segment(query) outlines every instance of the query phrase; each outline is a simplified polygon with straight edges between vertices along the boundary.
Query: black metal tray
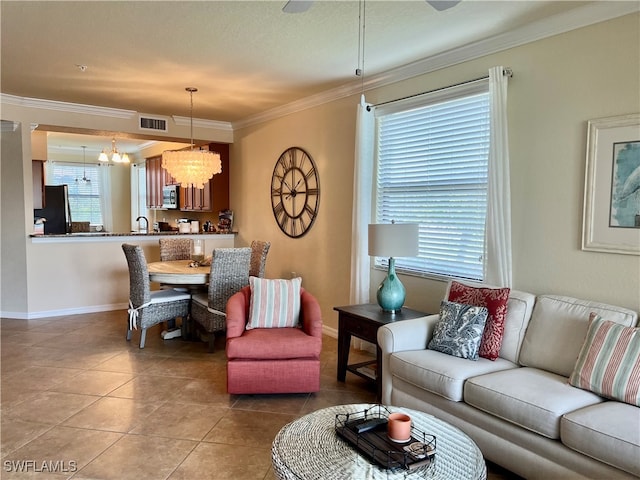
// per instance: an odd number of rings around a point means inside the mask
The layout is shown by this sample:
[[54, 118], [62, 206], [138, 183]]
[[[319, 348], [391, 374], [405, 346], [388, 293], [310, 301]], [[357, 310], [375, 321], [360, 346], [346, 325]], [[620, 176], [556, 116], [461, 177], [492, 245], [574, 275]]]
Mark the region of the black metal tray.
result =
[[389, 410], [382, 405], [376, 405], [362, 411], [341, 414], [337, 414], [335, 420], [335, 429], [337, 434], [351, 445], [365, 457], [384, 468], [393, 470], [400, 469], [411, 471], [429, 465], [435, 461], [436, 447], [436, 437], [421, 431], [412, 425], [411, 438], [406, 442], [401, 443], [392, 441], [387, 434], [386, 422], [375, 429], [360, 433], [356, 432], [358, 425], [375, 418], [388, 419]]

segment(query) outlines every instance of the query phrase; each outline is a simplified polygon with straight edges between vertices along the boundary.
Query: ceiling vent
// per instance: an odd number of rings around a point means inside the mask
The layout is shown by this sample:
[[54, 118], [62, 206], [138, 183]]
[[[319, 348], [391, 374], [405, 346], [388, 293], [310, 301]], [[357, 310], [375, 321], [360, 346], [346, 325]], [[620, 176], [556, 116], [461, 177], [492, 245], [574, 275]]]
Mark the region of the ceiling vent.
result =
[[147, 115], [139, 115], [139, 130], [145, 131], [162, 132], [168, 132], [168, 127], [167, 129], [168, 122], [166, 118], [158, 117], [154, 117]]

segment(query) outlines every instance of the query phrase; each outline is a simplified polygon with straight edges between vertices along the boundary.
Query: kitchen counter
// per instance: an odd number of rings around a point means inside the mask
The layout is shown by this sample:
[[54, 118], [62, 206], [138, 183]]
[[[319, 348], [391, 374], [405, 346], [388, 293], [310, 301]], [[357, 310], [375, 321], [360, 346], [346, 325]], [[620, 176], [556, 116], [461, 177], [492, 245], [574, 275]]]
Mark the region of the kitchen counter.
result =
[[29, 265], [28, 288], [30, 300], [28, 318], [38, 318], [123, 309], [127, 309], [129, 296], [129, 278], [127, 262], [122, 250], [122, 243], [138, 244], [143, 250], [148, 263], [160, 261], [159, 239], [169, 236], [203, 240], [205, 254], [211, 254], [215, 248], [232, 248], [236, 246], [237, 232], [223, 234], [217, 233], [204, 233], [153, 232], [148, 234], [128, 233], [102, 233], [79, 233], [64, 235], [46, 235], [31, 236], [27, 242]]
[[135, 232], [123, 233], [101, 232], [82, 232], [66, 234], [57, 234], [41, 235], [31, 234], [28, 236], [32, 239], [32, 243], [38, 243], [63, 242], [79, 240], [98, 240], [107, 241], [124, 240], [128, 238], [134, 238], [137, 240], [144, 240], [148, 239], [157, 241], [157, 237], [166, 236], [186, 236], [194, 238], [207, 239], [220, 238], [235, 237], [238, 233], [237, 231], [229, 232], [210, 232], [188, 233], [181, 233], [177, 231], [165, 231], [161, 232]]
[[196, 233], [188, 232], [169, 231], [155, 232], [137, 232], [133, 231], [126, 233], [102, 232], [79, 232], [67, 234], [51, 234], [47, 235], [35, 234], [30, 234], [29, 236], [34, 238], [47, 237], [60, 237], [64, 238], [75, 237], [98, 236], [131, 236], [146, 235], [151, 236], [174, 235], [226, 235], [230, 234], [235, 235], [239, 232], [235, 231], [229, 232], [200, 232]]

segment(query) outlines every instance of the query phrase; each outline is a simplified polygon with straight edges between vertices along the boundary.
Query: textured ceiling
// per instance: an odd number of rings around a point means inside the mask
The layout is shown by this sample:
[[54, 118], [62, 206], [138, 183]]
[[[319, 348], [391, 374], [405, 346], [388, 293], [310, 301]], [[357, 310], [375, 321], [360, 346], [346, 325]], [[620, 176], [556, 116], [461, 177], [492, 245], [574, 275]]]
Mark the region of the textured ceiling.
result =
[[[353, 81], [358, 59], [359, 3], [352, 1], [316, 1], [306, 13], [288, 14], [281, 12], [285, 1], [168, 1], [80, 1], [13, 2], [2, 0], [1, 4], [2, 67], [1, 92], [20, 96], [134, 110], [144, 113], [166, 115], [189, 115], [189, 98], [184, 88], [192, 85], [199, 89], [194, 98], [194, 117], [233, 122], [277, 106]], [[493, 2], [465, 0], [450, 10], [438, 12], [423, 0], [410, 1], [369, 1], [365, 3], [365, 75], [371, 75], [514, 29], [534, 21], [580, 6], [586, 2], [509, 1]], [[86, 65], [84, 73], [77, 65]]]
[[[1, 0], [1, 92], [16, 96], [126, 109], [148, 114], [189, 116], [189, 96], [184, 89], [191, 85], [200, 89], [194, 96], [194, 117], [225, 122], [237, 122], [326, 90], [358, 82], [354, 72], [359, 64], [359, 1], [315, 1], [307, 12], [296, 14], [282, 13], [285, 1], [14, 1]], [[366, 78], [456, 49], [516, 31], [573, 13], [600, 2], [546, 1], [490, 1], [464, 0], [452, 9], [439, 12], [423, 0], [403, 1], [367, 0], [364, 5], [365, 44], [364, 61]]]

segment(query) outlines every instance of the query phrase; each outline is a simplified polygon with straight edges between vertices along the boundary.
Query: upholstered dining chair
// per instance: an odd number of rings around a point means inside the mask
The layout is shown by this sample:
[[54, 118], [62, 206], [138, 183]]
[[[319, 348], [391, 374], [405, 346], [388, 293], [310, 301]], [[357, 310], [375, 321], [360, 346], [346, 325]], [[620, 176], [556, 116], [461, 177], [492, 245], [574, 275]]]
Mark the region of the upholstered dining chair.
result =
[[193, 239], [189, 238], [165, 238], [163, 237], [159, 239], [160, 251], [160, 261], [184, 260], [188, 260], [191, 258], [191, 254], [193, 243]]
[[144, 348], [146, 337], [146, 330], [153, 325], [181, 317], [184, 328], [189, 312], [190, 294], [170, 289], [155, 291], [151, 292], [146, 259], [141, 246], [124, 243], [122, 247], [128, 264], [130, 287], [127, 332], [126, 337], [127, 341], [131, 340], [133, 329], [141, 329], [140, 340], [140, 348]]
[[197, 293], [192, 296], [191, 319], [197, 328], [203, 329], [208, 335], [208, 352], [213, 352], [214, 348], [215, 332], [226, 331], [226, 304], [229, 298], [249, 283], [249, 273], [251, 254], [251, 248], [245, 247], [243, 248], [218, 248], [213, 250], [208, 289], [207, 293]]
[[249, 275], [252, 276], [262, 278], [264, 277], [267, 255], [270, 247], [270, 242], [255, 240], [251, 242], [251, 253], [250, 270]]
[[[229, 394], [254, 394], [307, 393], [320, 391], [320, 356], [322, 345], [322, 318], [319, 303], [312, 294], [300, 287], [295, 288], [290, 284], [284, 287], [288, 293], [281, 290], [277, 293], [266, 284], [274, 282], [295, 282], [280, 280], [250, 278], [251, 285], [244, 288], [230, 298], [227, 304], [226, 313], [227, 338], [226, 343], [227, 369], [227, 390]], [[293, 311], [299, 315], [291, 321], [282, 321], [283, 311], [286, 318]], [[274, 298], [280, 298], [281, 309], [276, 309]], [[263, 284], [257, 289], [253, 286], [258, 283]]]

